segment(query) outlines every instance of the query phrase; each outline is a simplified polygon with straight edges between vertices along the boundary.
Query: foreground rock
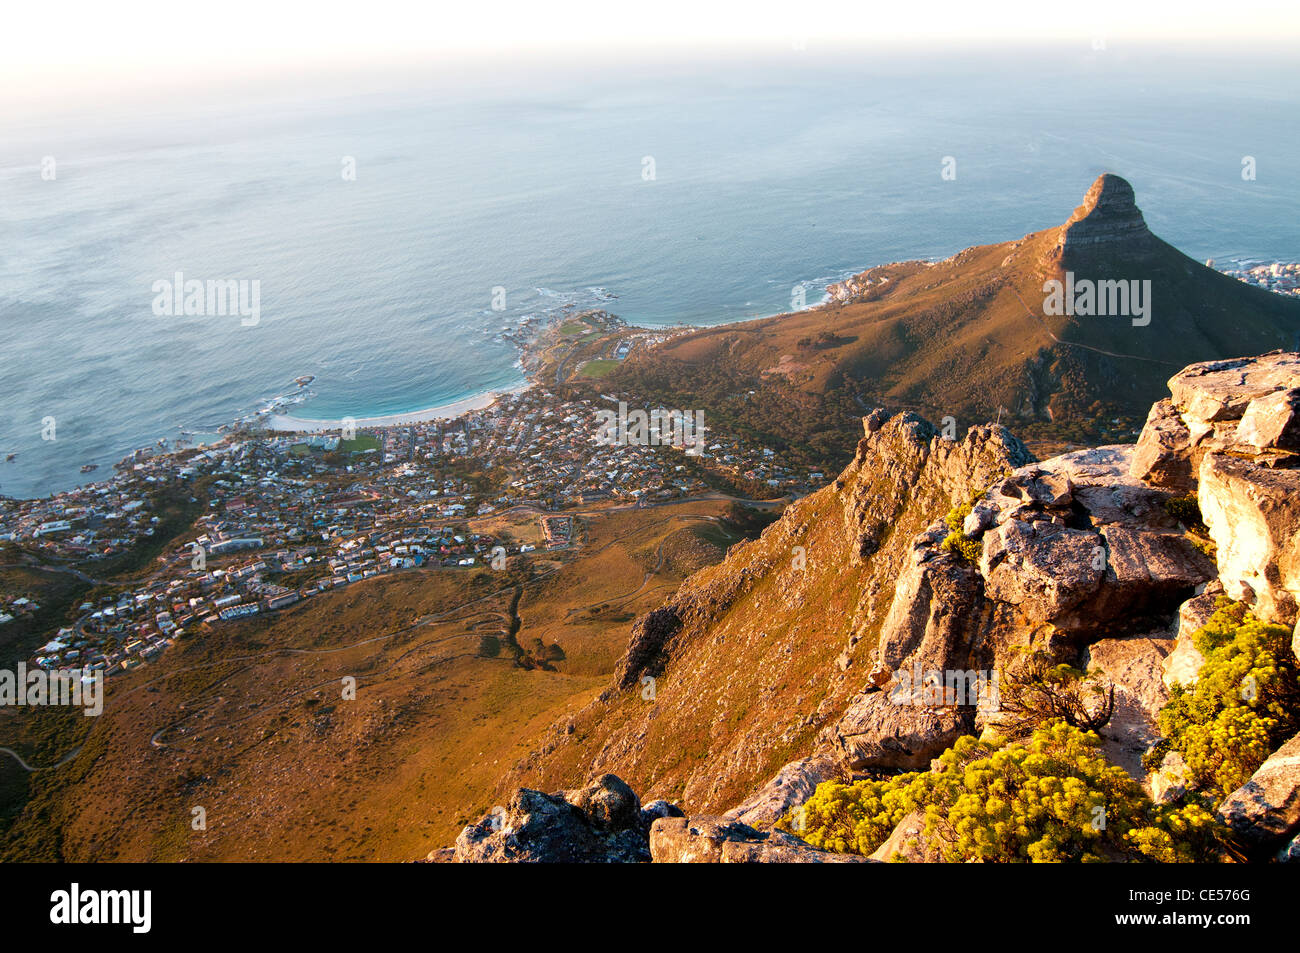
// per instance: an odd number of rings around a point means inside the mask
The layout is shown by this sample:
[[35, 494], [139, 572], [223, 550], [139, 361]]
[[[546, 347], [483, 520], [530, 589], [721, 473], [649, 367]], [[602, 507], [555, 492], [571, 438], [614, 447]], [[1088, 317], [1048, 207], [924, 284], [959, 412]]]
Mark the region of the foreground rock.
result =
[[898, 825], [884, 843], [871, 854], [869, 859], [884, 862], [938, 863], [944, 860], [941, 842], [927, 835], [924, 830], [926, 822], [924, 812], [915, 811], [908, 814]]
[[581, 789], [550, 795], [527, 789], [518, 789], [504, 812], [491, 813], [477, 824], [464, 829], [456, 841], [453, 863], [630, 863], [650, 861], [648, 826], [636, 794], [616, 776], [607, 773]]
[[1246, 602], [1263, 620], [1291, 625], [1297, 622], [1297, 598], [1300, 594], [1300, 548], [1295, 531], [1300, 525], [1300, 366], [1300, 354], [1275, 352], [1261, 356], [1192, 364], [1169, 380], [1172, 397], [1153, 406], [1132, 459], [1131, 476], [1154, 485], [1180, 491], [1197, 491], [1202, 516], [1217, 548], [1218, 573], [1229, 597]]
[[1232, 830], [1239, 841], [1251, 851], [1272, 850], [1300, 831], [1300, 734], [1273, 753], [1255, 773], [1248, 782], [1228, 797], [1218, 808], [1219, 815]]
[[[1042, 649], [1085, 665], [1087, 647], [1103, 641], [1095, 660], [1115, 670], [1115, 681], [1126, 685], [1119, 699], [1121, 716], [1113, 733], [1117, 753], [1133, 773], [1141, 777], [1140, 754], [1154, 737], [1154, 714], [1165, 699], [1161, 665], [1173, 645], [1166, 637], [1180, 607], [1214, 576], [1215, 565], [1186, 538], [1164, 506], [1171, 493], [1130, 476], [1134, 447], [1114, 446], [1073, 453], [1018, 468], [994, 482], [974, 503], [962, 529], [981, 554], [976, 564], [943, 546], [949, 528], [940, 520], [916, 538], [896, 585], [893, 603], [880, 629], [874, 669], [865, 690], [850, 705], [827, 739], [849, 770], [920, 768], [959, 737], [996, 718], [995, 698], [982, 708], [972, 683], [1005, 668], [1019, 647]], [[945, 693], [935, 705], [934, 693], [916, 684], [930, 672], [944, 680]]]
[[650, 849], [654, 863], [853, 863], [868, 862], [864, 857], [830, 853], [814, 847], [796, 836], [778, 831], [760, 831], [739, 821], [724, 817], [701, 816], [694, 818], [666, 818], [655, 821], [650, 830]]
[[755, 827], [769, 828], [790, 811], [807, 801], [815, 791], [818, 784], [836, 777], [839, 771], [834, 760], [824, 755], [817, 755], [788, 764], [772, 779], [742, 804], [726, 813], [726, 817]]

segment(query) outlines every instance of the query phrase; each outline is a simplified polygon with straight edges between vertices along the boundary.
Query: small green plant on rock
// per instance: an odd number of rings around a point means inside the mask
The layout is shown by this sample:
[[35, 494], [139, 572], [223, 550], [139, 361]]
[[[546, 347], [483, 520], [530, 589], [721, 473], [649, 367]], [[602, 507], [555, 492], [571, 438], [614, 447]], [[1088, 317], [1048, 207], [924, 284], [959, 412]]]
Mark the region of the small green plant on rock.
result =
[[1171, 497], [1165, 501], [1165, 508], [1169, 515], [1190, 529], [1198, 529], [1203, 530], [1205, 526], [1199, 506], [1198, 496], [1194, 491], [1180, 496]]
[[974, 502], [983, 494], [976, 494], [971, 500], [953, 507], [943, 519], [950, 531], [940, 546], [943, 550], [954, 554], [972, 564], [978, 564], [982, 554], [983, 548], [981, 541], [967, 535], [963, 528], [965, 518], [972, 512]]
[[1195, 786], [1226, 796], [1244, 784], [1274, 750], [1300, 729], [1300, 667], [1290, 646], [1292, 634], [1288, 627], [1260, 622], [1243, 605], [1223, 599], [1205, 626], [1194, 635], [1194, 644], [1206, 659], [1193, 686], [1175, 685], [1158, 719], [1168, 749], [1181, 753]]

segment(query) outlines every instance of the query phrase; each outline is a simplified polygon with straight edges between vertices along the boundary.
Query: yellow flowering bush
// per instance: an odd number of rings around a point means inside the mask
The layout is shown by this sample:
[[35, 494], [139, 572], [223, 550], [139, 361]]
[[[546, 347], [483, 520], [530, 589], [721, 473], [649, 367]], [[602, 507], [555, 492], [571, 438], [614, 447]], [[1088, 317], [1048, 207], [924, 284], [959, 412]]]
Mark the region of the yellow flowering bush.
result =
[[878, 781], [821, 784], [808, 802], [777, 824], [826, 850], [866, 854], [876, 850], [910, 811], [924, 812], [924, 833], [949, 862], [1046, 862], [1122, 860], [1190, 861], [1209, 857], [1219, 828], [1215, 817], [1198, 804], [1170, 807], [1155, 805], [1123, 770], [1108, 763], [1099, 751], [1100, 737], [1057, 720], [1041, 726], [1023, 744], [963, 737], [939, 757], [936, 769]]
[[1287, 627], [1259, 622], [1243, 605], [1224, 601], [1193, 640], [1205, 659], [1196, 681], [1191, 687], [1175, 686], [1158, 720], [1165, 743], [1161, 751], [1171, 749], [1181, 752], [1195, 786], [1223, 796], [1231, 793], [1247, 781], [1274, 749], [1300, 730], [1300, 670], [1290, 646], [1292, 632]]
[[973, 502], [981, 494], [976, 494], [971, 501], [960, 504], [949, 511], [943, 520], [950, 531], [941, 544], [941, 548], [960, 557], [973, 564], [978, 564], [983, 550], [982, 542], [966, 535], [963, 528], [965, 518], [973, 511]]

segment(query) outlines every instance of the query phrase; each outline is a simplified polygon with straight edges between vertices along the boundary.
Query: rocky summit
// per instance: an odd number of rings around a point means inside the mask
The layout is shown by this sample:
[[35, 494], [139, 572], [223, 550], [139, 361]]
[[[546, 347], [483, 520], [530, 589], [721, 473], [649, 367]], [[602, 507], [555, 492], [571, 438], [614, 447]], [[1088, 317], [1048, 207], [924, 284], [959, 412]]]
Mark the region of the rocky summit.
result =
[[1128, 253], [1149, 252], [1154, 246], [1153, 237], [1137, 204], [1132, 186], [1120, 176], [1107, 173], [1100, 176], [1089, 189], [1080, 205], [1060, 229], [1052, 255], [1067, 267], [1073, 266], [1078, 255], [1106, 245], [1123, 245]]
[[[1220, 833], [1219, 858], [1293, 860], [1300, 856], [1300, 737], [1276, 737], [1286, 713], [1267, 723], [1272, 732], [1239, 779], [1219, 760], [1205, 770], [1203, 749], [1183, 744], [1186, 711], [1202, 673], [1227, 640], [1224, 617], [1254, 633], [1285, 633], [1283, 654], [1268, 657], [1273, 668], [1295, 673], [1300, 564], [1300, 353], [1282, 352], [1190, 365], [1169, 378], [1170, 396], [1154, 404], [1137, 443], [1097, 446], [1038, 461], [1006, 427], [981, 425], [952, 440], [916, 414], [869, 413], [853, 461], [831, 485], [795, 503], [755, 541], [733, 547], [724, 561], [689, 578], [670, 601], [635, 622], [628, 647], [608, 688], [580, 714], [554, 729], [553, 740], [516, 765], [504, 783], [596, 776], [587, 786], [549, 795], [517, 784], [506, 807], [465, 829], [454, 846], [430, 857], [455, 861], [794, 862], [951, 859], [951, 848], [921, 810], [908, 812], [858, 852], [830, 848], [791, 824], [826, 785], [893, 779], [901, 772], [942, 772], [960, 738], [1014, 737], [1015, 677], [1027, 659], [1046, 658], [1101, 685], [1074, 714], [1097, 732], [1099, 750], [1139, 799], [1204, 814]], [[1130, 192], [1103, 180], [1077, 226], [1099, 215], [1122, 231], [1135, 229]], [[929, 673], [1001, 674], [1001, 699], [933, 691]], [[1278, 712], [1295, 701], [1296, 685], [1282, 685]], [[1103, 240], [1103, 232], [1088, 224], [1082, 239]], [[643, 809], [633, 789], [660, 800]]]

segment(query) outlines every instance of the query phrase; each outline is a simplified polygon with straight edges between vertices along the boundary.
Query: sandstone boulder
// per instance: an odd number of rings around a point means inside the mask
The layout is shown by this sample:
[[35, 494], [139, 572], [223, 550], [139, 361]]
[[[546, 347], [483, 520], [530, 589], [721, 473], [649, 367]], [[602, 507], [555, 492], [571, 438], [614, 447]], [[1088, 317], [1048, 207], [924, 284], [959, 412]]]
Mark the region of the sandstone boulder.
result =
[[941, 844], [925, 834], [925, 816], [923, 812], [915, 811], [905, 816], [886, 841], [869, 856], [871, 860], [883, 862], [938, 863], [944, 860]]
[[973, 706], [929, 706], [921, 704], [902, 704], [892, 701], [888, 691], [867, 692], [854, 700], [834, 729], [833, 742], [840, 759], [849, 770], [878, 769], [915, 769], [923, 767], [960, 737], [974, 731], [976, 711]]
[[641, 823], [641, 807], [638, 797], [626, 783], [613, 774], [604, 774], [583, 788], [565, 793], [565, 799], [582, 814], [595, 831], [614, 832], [634, 828]]
[[617, 863], [650, 861], [648, 831], [642, 823], [640, 807], [635, 794], [616, 776], [605, 774], [580, 790], [550, 795], [523, 787], [515, 793], [504, 813], [492, 813], [476, 824], [465, 828], [456, 840], [454, 861], [464, 863]]
[[1132, 458], [1131, 475], [1154, 485], [1181, 491], [1193, 489], [1196, 477], [1191, 468], [1189, 431], [1170, 399], [1164, 399], [1153, 405], [1141, 433]]
[[1140, 782], [1148, 775], [1140, 759], [1158, 738], [1157, 719], [1159, 710], [1169, 699], [1162, 678], [1162, 663], [1172, 647], [1173, 640], [1154, 635], [1101, 640], [1088, 646], [1085, 662], [1086, 668], [1099, 670], [1105, 681], [1115, 688], [1115, 708], [1111, 719], [1100, 731], [1104, 751], [1108, 758]]
[[1243, 458], [1211, 453], [1203, 458], [1199, 474], [1199, 498], [1202, 517], [1217, 548], [1218, 574], [1229, 597], [1247, 603], [1262, 620], [1290, 625], [1297, 623], [1297, 599], [1300, 595], [1300, 470], [1274, 469]]
[[1045, 521], [1028, 522], [1012, 519], [986, 535], [980, 567], [988, 597], [1015, 606], [1025, 617], [1066, 626], [1081, 620], [1077, 610], [1099, 593], [1105, 573], [1105, 549], [1103, 537], [1090, 530], [1072, 529], [1059, 522]]
[[650, 830], [650, 850], [655, 863], [826, 863], [865, 862], [865, 858], [823, 851], [788, 833], [777, 831], [763, 832], [736, 820], [723, 817], [702, 816], [693, 818], [666, 818], [655, 821]]
[[1300, 387], [1291, 387], [1250, 400], [1236, 431], [1236, 440], [1262, 451], [1277, 450], [1300, 451]]
[[655, 820], [665, 817], [684, 817], [685, 815], [678, 807], [665, 800], [660, 799], [644, 804], [641, 810], [641, 822], [648, 830]]
[[1218, 808], [1218, 813], [1242, 843], [1252, 849], [1269, 848], [1296, 834], [1300, 824], [1300, 734], [1283, 745], [1266, 760], [1246, 784], [1230, 795]]
[[725, 816], [755, 827], [768, 828], [792, 809], [806, 802], [815, 792], [817, 785], [837, 776], [838, 771], [835, 761], [827, 755], [819, 754], [787, 764], [777, 774], [742, 804], [728, 811]]

